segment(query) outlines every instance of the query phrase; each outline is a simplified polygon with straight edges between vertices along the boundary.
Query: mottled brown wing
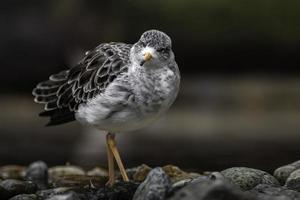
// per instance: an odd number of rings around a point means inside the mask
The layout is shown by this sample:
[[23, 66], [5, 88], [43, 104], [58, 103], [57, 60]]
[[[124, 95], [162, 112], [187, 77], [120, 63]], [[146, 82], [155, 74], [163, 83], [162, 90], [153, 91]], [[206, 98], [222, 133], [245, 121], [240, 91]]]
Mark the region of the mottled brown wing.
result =
[[45, 116], [50, 117], [50, 122], [46, 125], [56, 125], [72, 121], [76, 118], [74, 115], [80, 104], [85, 103], [90, 99], [103, 92], [114, 79], [123, 72], [127, 72], [127, 65], [129, 62], [129, 53], [132, 45], [121, 43], [104, 43], [92, 50], [87, 52], [85, 56], [75, 67], [50, 76], [49, 80], [39, 83], [33, 91], [33, 95], [35, 96], [35, 102], [40, 103], [45, 105], [44, 112], [40, 113], [40, 116]]

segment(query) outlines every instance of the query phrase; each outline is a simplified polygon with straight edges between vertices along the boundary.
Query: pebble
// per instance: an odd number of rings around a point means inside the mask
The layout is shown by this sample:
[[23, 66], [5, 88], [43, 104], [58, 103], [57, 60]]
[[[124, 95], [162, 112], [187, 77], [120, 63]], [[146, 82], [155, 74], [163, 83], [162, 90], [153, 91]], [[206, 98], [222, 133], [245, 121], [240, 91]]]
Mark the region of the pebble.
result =
[[104, 186], [108, 179], [105, 175], [105, 177], [100, 176], [96, 176], [78, 175], [64, 175], [66, 176], [59, 177], [52, 180], [51, 184], [55, 187], [98, 187], [96, 188], [102, 187]]
[[33, 182], [25, 181], [26, 182], [22, 181], [13, 179], [6, 179], [0, 183], [0, 186], [6, 191], [7, 191], [8, 196], [11, 197], [16, 195], [25, 193], [26, 194], [30, 194], [36, 192], [37, 187], [36, 186]]
[[255, 187], [256, 185], [261, 184], [266, 184], [274, 186], [278, 186], [280, 185], [278, 181], [271, 175], [266, 172], [256, 169], [249, 168], [243, 167], [232, 167], [234, 168], [229, 168], [225, 170], [221, 171], [221, 174], [231, 183], [239, 187], [243, 190], [249, 190]]
[[[126, 173], [127, 173], [129, 179], [134, 181], [137, 182], [143, 182], [146, 178], [148, 174], [151, 170], [152, 168], [145, 164], [143, 164], [136, 167], [126, 169]], [[122, 180], [122, 177], [120, 173], [117, 173], [117, 179]]]
[[46, 189], [48, 186], [48, 168], [47, 164], [42, 161], [38, 161], [29, 165], [29, 166], [26, 171], [25, 176], [25, 180], [28, 180], [33, 182], [37, 185], [39, 189]]
[[158, 167], [151, 170], [148, 175], [144, 182], [143, 181], [137, 189], [133, 197], [133, 200], [164, 200], [167, 194], [171, 187], [171, 183], [169, 178], [162, 168]]
[[144, 181], [151, 170], [152, 168], [147, 165], [143, 164], [139, 166], [135, 169], [135, 171], [132, 176], [132, 179], [137, 182], [140, 182]]
[[278, 168], [274, 171], [274, 177], [279, 181], [281, 185], [284, 185], [285, 184], [287, 179], [292, 172], [298, 169], [300, 169], [300, 160], [297, 161], [292, 163]]
[[38, 196], [34, 194], [19, 194], [21, 195], [17, 195], [9, 199], [10, 200], [38, 200]]
[[164, 171], [170, 178], [172, 184], [182, 180], [191, 179], [192, 179], [196, 178], [200, 176], [200, 174], [194, 173], [188, 173], [182, 170], [178, 167], [173, 165], [167, 165], [161, 168], [164, 170]]
[[88, 176], [99, 176], [103, 177], [107, 176], [106, 177], [108, 176], [108, 172], [107, 170], [100, 167], [96, 167], [90, 170], [86, 173]]
[[80, 199], [76, 193], [74, 192], [70, 192], [66, 194], [56, 195], [52, 196], [46, 199], [47, 200], [80, 200]]
[[236, 188], [228, 182], [227, 182], [223, 180], [212, 180], [206, 177], [199, 177], [198, 179], [177, 191], [174, 195], [167, 199], [170, 200], [255, 200], [254, 195], [248, 194], [246, 194], [237, 188]]
[[63, 194], [70, 191], [73, 188], [65, 187], [59, 187], [57, 188], [42, 190], [37, 191], [36, 193], [41, 199], [45, 199], [55, 195], [58, 195]]
[[81, 168], [76, 166], [69, 165], [67, 166], [57, 166], [49, 168], [48, 173], [49, 171], [49, 178], [52, 179], [58, 177], [60, 177], [68, 175], [85, 175], [85, 171]]
[[300, 192], [300, 169], [293, 171], [289, 176], [286, 181], [285, 187], [286, 186], [291, 189]]
[[23, 166], [15, 165], [8, 165], [0, 167], [0, 178], [5, 179], [23, 179], [23, 178], [25, 174], [25, 169], [27, 169]]
[[257, 200], [299, 200], [300, 198], [300, 193], [297, 192], [289, 189], [285, 187], [275, 187], [270, 185], [264, 184], [260, 184], [256, 186], [256, 187], [249, 191], [251, 193], [255, 195]]

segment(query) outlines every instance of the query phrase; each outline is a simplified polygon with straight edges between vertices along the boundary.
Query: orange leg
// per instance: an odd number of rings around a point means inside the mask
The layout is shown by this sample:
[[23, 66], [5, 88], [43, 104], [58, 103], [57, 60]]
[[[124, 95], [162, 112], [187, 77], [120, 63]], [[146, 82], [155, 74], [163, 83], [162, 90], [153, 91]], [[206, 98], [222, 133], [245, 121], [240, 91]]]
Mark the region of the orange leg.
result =
[[106, 143], [107, 153], [108, 163], [109, 177], [108, 182], [105, 184], [110, 187], [114, 185], [115, 181], [114, 166], [114, 160], [112, 152], [109, 146], [109, 138], [111, 137], [109, 132], [106, 137], [106, 141], [107, 145]]
[[117, 147], [116, 148], [115, 134], [111, 133], [108, 133], [107, 136], [107, 142], [108, 146], [112, 153], [115, 159], [120, 171], [122, 177], [125, 182], [128, 182], [129, 180], [125, 169], [119, 154]]

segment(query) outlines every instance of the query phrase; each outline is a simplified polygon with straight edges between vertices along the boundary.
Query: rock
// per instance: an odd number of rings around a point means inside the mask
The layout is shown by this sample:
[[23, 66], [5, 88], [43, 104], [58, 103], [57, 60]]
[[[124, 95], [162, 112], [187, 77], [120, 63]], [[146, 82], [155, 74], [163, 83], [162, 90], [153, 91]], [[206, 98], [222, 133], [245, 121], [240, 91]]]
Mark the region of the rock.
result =
[[84, 187], [88, 186], [93, 187], [103, 187], [107, 181], [109, 179], [106, 177], [96, 176], [78, 175], [66, 175], [64, 176], [56, 177], [56, 178], [52, 180], [51, 184], [55, 187]]
[[107, 170], [100, 167], [96, 167], [92, 169], [87, 172], [87, 175], [90, 176], [96, 176], [107, 177], [108, 175], [108, 174]]
[[38, 200], [38, 199], [37, 195], [33, 194], [22, 194], [15, 196], [9, 199], [10, 200]]
[[286, 181], [285, 187], [286, 186], [290, 189], [295, 190], [299, 192], [300, 192], [300, 169], [293, 171], [289, 176]]
[[27, 181], [26, 182], [18, 180], [12, 179], [6, 179], [0, 183], [0, 186], [6, 190], [8, 194], [9, 197], [15, 196], [16, 195], [25, 193], [26, 194], [34, 193], [35, 192], [37, 188], [35, 184], [31, 182]]
[[222, 171], [221, 174], [230, 182], [235, 185], [239, 187], [243, 190], [249, 190], [255, 187], [256, 185], [261, 184], [266, 184], [274, 186], [278, 186], [280, 185], [278, 181], [272, 176], [266, 172], [256, 169], [249, 168], [243, 167], [234, 167]]
[[183, 179], [185, 180], [181, 180], [173, 184], [172, 183], [172, 187], [171, 191], [174, 192], [184, 187], [193, 182], [193, 179]]
[[79, 167], [75, 166], [68, 165], [70, 166], [58, 166], [50, 168], [49, 169], [49, 175], [50, 179], [52, 179], [58, 177], [69, 175], [85, 175], [85, 173], [83, 169]]
[[70, 192], [71, 188], [67, 187], [60, 187], [52, 189], [40, 190], [35, 193], [38, 195], [39, 199], [45, 199], [51, 197], [55, 195], [66, 194], [64, 193]]
[[0, 168], [0, 178], [5, 179], [23, 179], [23, 178], [25, 174], [25, 169], [27, 169], [23, 166], [15, 165], [7, 165]]
[[56, 195], [55, 195], [46, 199], [47, 200], [80, 200], [80, 199], [76, 193], [74, 192], [70, 192], [66, 194]]
[[132, 178], [135, 181], [140, 182], [144, 181], [151, 170], [152, 168], [147, 165], [143, 164], [139, 166], [136, 169], [135, 173], [133, 173]]
[[33, 182], [37, 185], [39, 189], [46, 189], [48, 186], [48, 166], [42, 161], [38, 161], [29, 165], [29, 166], [26, 171], [25, 175], [25, 179]]
[[[197, 173], [188, 173], [188, 175], [186, 179], [183, 179], [176, 182], [172, 184], [172, 191], [173, 193], [178, 190], [188, 185], [189, 184], [194, 182], [198, 180], [196, 179], [202, 178], [206, 178], [209, 176], [203, 176]], [[211, 179], [215, 180], [217, 178], [215, 177], [211, 178]], [[220, 174], [219, 172], [216, 173]], [[221, 179], [223, 180], [225, 178]], [[221, 176], [224, 177], [221, 175], [219, 176]]]
[[179, 167], [172, 165], [167, 165], [162, 168], [169, 177], [170, 177], [171, 183], [175, 183], [182, 180], [197, 178], [201, 174], [192, 173], [188, 173], [184, 171], [182, 171]]
[[[142, 165], [132, 168], [126, 169], [127, 174], [130, 180], [132, 180], [136, 182], [141, 182], [145, 180], [149, 172], [150, 172], [152, 168], [145, 164], [142, 164]], [[117, 173], [117, 179], [122, 180], [121, 174], [119, 173]]]
[[243, 192], [236, 188], [228, 182], [223, 180], [217, 180], [213, 181], [206, 177], [200, 177], [193, 182], [179, 190], [172, 196], [167, 200], [255, 200], [254, 195], [248, 194], [243, 193]]
[[169, 178], [162, 168], [158, 167], [151, 170], [148, 175], [144, 182], [143, 181], [137, 189], [134, 195], [133, 200], [164, 200], [167, 194], [171, 187], [171, 183]]
[[287, 179], [292, 172], [298, 169], [300, 169], [300, 160], [298, 161], [297, 161], [293, 163], [277, 168], [274, 172], [274, 177], [279, 181], [281, 185], [284, 185], [285, 184]]
[[300, 193], [289, 189], [285, 187], [276, 187], [264, 184], [260, 184], [256, 186], [256, 187], [249, 191], [251, 193], [255, 195], [257, 199], [262, 200], [299, 200], [300, 198]]

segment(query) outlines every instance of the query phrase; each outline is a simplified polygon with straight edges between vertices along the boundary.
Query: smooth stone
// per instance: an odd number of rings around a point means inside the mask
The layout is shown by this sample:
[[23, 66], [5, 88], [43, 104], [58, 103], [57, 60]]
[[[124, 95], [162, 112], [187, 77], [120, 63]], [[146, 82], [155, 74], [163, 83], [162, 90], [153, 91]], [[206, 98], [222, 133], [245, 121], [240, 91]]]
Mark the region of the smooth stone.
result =
[[287, 179], [292, 172], [298, 169], [300, 169], [300, 160], [295, 162], [294, 162], [290, 164], [283, 166], [282, 166], [278, 168], [274, 171], [274, 177], [279, 181], [281, 185], [284, 185], [285, 184]]
[[172, 184], [182, 180], [191, 179], [192, 179], [196, 178], [200, 176], [200, 174], [194, 173], [188, 173], [182, 170], [178, 167], [173, 165], [167, 165], [163, 167], [162, 168], [169, 177], [171, 181]]
[[135, 172], [133, 173], [132, 178], [135, 181], [140, 182], [144, 181], [151, 170], [152, 168], [147, 165], [143, 164], [137, 167]]
[[[137, 182], [141, 182], [145, 180], [148, 174], [151, 170], [152, 168], [145, 164], [143, 164], [136, 167], [126, 169], [126, 173], [127, 173], [129, 179], [134, 181]], [[118, 171], [117, 174], [117, 178], [118, 180], [122, 180], [122, 177], [120, 173]]]
[[169, 178], [162, 168], [158, 167], [153, 169], [149, 172], [149, 173], [146, 179], [140, 185], [137, 189], [133, 197], [133, 200], [164, 200], [167, 195], [167, 194], [171, 187], [171, 183]]
[[96, 188], [104, 186], [108, 179], [108, 177], [95, 176], [79, 175], [64, 175], [66, 176], [56, 177], [56, 178], [52, 180], [51, 185], [55, 187], [96, 187]]
[[46, 199], [47, 200], [80, 200], [80, 199], [76, 193], [74, 192], [70, 192], [66, 194], [56, 195], [52, 196]]
[[271, 175], [261, 170], [243, 167], [232, 167], [234, 168], [229, 168], [225, 170], [221, 171], [221, 174], [231, 183], [239, 187], [243, 190], [249, 190], [255, 187], [256, 185], [261, 184], [266, 184], [274, 186], [278, 186], [280, 185], [278, 181]]
[[105, 177], [105, 176], [107, 177], [108, 176], [108, 172], [107, 170], [100, 167], [96, 167], [90, 170], [86, 173], [88, 176], [100, 176]]
[[63, 194], [70, 191], [73, 188], [67, 187], [59, 187], [57, 188], [52, 189], [40, 190], [36, 192], [36, 193], [40, 199], [45, 199], [55, 195], [58, 195]]
[[0, 178], [5, 179], [23, 179], [23, 178], [25, 174], [25, 169], [27, 169], [23, 166], [15, 165], [8, 165], [0, 167]]
[[69, 165], [67, 166], [57, 166], [49, 168], [48, 173], [49, 171], [49, 178], [52, 179], [56, 177], [60, 177], [68, 175], [85, 175], [85, 171], [81, 168], [76, 166]]
[[38, 200], [38, 196], [34, 194], [19, 194], [21, 195], [17, 195], [9, 199], [10, 200]]
[[172, 188], [171, 191], [174, 192], [184, 187], [193, 182], [193, 179], [183, 179], [185, 180], [181, 180], [172, 184]]
[[247, 191], [250, 193], [254, 194], [258, 200], [299, 200], [300, 198], [300, 193], [289, 189], [285, 187], [279, 186], [281, 187], [276, 187], [264, 184], [260, 184], [253, 188], [254, 189]]
[[248, 194], [246, 194], [237, 188], [236, 188], [228, 182], [223, 180], [212, 180], [207, 177], [199, 177], [194, 181], [186, 186], [175, 192], [176, 193], [167, 200], [255, 200], [254, 195]]
[[286, 181], [285, 187], [286, 186], [290, 189], [295, 190], [299, 192], [300, 192], [300, 169], [293, 171], [289, 176]]
[[[209, 178], [212, 180], [216, 180], [216, 177], [211, 175], [211, 178], [208, 176], [204, 176], [197, 173], [190, 173], [188, 174], [192, 176], [189, 178], [183, 179], [176, 182], [172, 184], [172, 190], [171, 190], [173, 193], [178, 190], [188, 185], [189, 184], [194, 182], [198, 180], [198, 179], [205, 178]], [[222, 180], [224, 180], [224, 177], [218, 172], [214, 172], [219, 174], [217, 175], [222, 177]]]
[[39, 189], [46, 189], [48, 186], [48, 168], [47, 164], [42, 161], [38, 161], [29, 165], [29, 166], [26, 171], [25, 176], [25, 180], [28, 180], [33, 182], [37, 185]]
[[12, 179], [6, 179], [0, 183], [0, 186], [4, 188], [8, 193], [10, 197], [20, 194], [24, 194], [22, 193], [28, 194], [33, 193], [35, 192], [37, 188], [35, 184], [31, 182], [27, 181], [23, 181]]

